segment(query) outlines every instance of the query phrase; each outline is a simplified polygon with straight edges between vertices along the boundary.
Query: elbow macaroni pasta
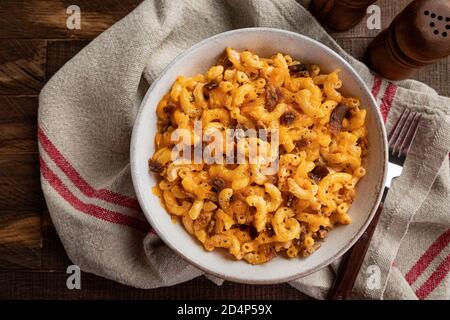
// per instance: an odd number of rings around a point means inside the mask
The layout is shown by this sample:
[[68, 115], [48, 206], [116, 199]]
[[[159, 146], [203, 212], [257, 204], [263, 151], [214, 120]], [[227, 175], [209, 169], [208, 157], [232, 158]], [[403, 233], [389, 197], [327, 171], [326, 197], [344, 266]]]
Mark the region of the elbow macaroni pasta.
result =
[[[306, 66], [289, 56], [278, 53], [266, 59], [248, 51], [239, 52], [227, 47], [223, 60], [203, 74], [191, 77], [179, 76], [157, 106], [158, 132], [155, 138], [156, 151], [149, 161], [150, 170], [157, 173], [159, 182], [154, 190], [169, 214], [181, 221], [188, 233], [197, 238], [207, 251], [224, 248], [236, 259], [255, 264], [265, 263], [281, 252], [288, 258], [308, 256], [316, 250], [327, 233], [337, 225], [352, 223], [348, 212], [355, 195], [356, 184], [367, 173], [363, 166], [363, 158], [367, 151], [366, 111], [360, 106], [359, 98], [343, 96], [339, 90], [342, 85], [338, 70], [324, 74], [317, 65]], [[256, 137], [233, 139], [231, 144], [244, 159], [243, 163], [231, 165], [223, 163], [175, 163], [171, 157], [175, 142], [171, 137], [177, 128], [193, 133], [195, 120], [201, 121], [203, 134], [207, 136], [211, 130], [219, 130], [225, 138], [225, 130], [230, 128], [275, 129], [279, 130], [279, 146], [275, 155], [279, 162], [278, 171], [269, 175], [263, 174], [269, 158], [274, 156], [271, 143]], [[342, 103], [346, 106], [346, 113], [339, 121], [338, 131], [331, 129], [331, 122], [336, 121], [333, 112]], [[250, 144], [258, 144], [266, 153], [258, 155], [256, 163], [249, 163]], [[192, 148], [201, 144], [200, 137], [196, 133], [185, 142]], [[219, 157], [225, 157], [228, 141], [218, 148]]]

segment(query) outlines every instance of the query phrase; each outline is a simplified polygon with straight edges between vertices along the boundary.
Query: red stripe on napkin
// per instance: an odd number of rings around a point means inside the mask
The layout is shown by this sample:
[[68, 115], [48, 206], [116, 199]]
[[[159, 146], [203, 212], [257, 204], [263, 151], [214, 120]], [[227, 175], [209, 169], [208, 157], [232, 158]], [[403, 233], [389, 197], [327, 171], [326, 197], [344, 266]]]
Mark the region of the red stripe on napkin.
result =
[[384, 122], [386, 122], [388, 114], [395, 96], [397, 88], [397, 86], [390, 82], [386, 88], [384, 95], [381, 101], [380, 111], [382, 115]]
[[113, 223], [131, 227], [145, 233], [150, 232], [151, 228], [147, 222], [116, 212], [102, 208], [96, 205], [84, 203], [73, 194], [64, 184], [59, 178], [47, 165], [44, 160], [40, 156], [40, 162], [41, 174], [58, 193], [63, 198], [73, 207], [78, 210], [96, 218]]
[[427, 298], [430, 293], [437, 287], [448, 274], [450, 270], [450, 255], [448, 255], [440, 265], [436, 269], [426, 281], [416, 292], [417, 297], [422, 300]]
[[39, 127], [38, 132], [38, 139], [40, 143], [49, 156], [55, 163], [81, 192], [88, 197], [100, 199], [110, 203], [139, 211], [141, 210], [137, 199], [122, 195], [106, 189], [101, 189], [97, 190], [90, 185], [65, 158], [45, 134], [43, 130]]
[[416, 263], [410, 270], [406, 275], [405, 278], [411, 286], [417, 279], [427, 268], [430, 264], [440, 253], [450, 242], [450, 229], [448, 229], [435, 240], [432, 244], [424, 253]]
[[374, 81], [373, 86], [371, 92], [376, 100], [379, 93], [381, 88], [382, 82], [381, 78], [378, 76], [374, 76]]

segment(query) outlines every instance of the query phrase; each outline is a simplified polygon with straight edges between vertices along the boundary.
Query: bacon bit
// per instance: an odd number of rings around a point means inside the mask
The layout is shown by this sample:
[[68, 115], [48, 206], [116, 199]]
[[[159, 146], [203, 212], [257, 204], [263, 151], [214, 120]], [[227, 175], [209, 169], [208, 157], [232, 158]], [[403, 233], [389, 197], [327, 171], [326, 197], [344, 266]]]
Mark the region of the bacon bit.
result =
[[214, 89], [218, 87], [219, 85], [217, 81], [213, 80], [211, 81], [205, 85], [205, 88], [209, 91]]
[[289, 112], [285, 112], [280, 118], [280, 123], [284, 125], [289, 125], [293, 123], [295, 119], [295, 114], [293, 112], [287, 111]]
[[324, 163], [320, 161], [315, 163], [315, 168], [308, 174], [310, 178], [314, 180], [317, 183], [322, 179], [329, 174], [329, 171], [327, 167]]
[[272, 244], [268, 243], [269, 244], [264, 244], [259, 246], [258, 251], [258, 253], [262, 255], [266, 258], [265, 261], [265, 262], [269, 261], [275, 257], [277, 255], [275, 250]]
[[252, 240], [253, 239], [254, 239], [259, 235], [255, 227], [253, 226], [248, 225], [244, 224], [240, 224], [238, 227], [240, 231], [248, 232], [248, 233]]
[[302, 112], [301, 110], [302, 110], [300, 106], [297, 102], [293, 102], [292, 105], [294, 108], [295, 109]]
[[236, 169], [239, 165], [237, 162], [237, 155], [236, 157], [236, 161], [233, 163], [229, 164], [225, 164], [225, 167], [228, 169], [232, 170]]
[[305, 139], [300, 139], [302, 140], [299, 140], [294, 143], [295, 145], [298, 149], [302, 149], [306, 147], [311, 143], [310, 141]]
[[258, 236], [258, 233], [255, 227], [253, 226], [248, 226], [248, 230], [251, 238], [254, 239]]
[[368, 141], [368, 137], [366, 136], [364, 137], [360, 137], [357, 141], [357, 145], [361, 147], [363, 151], [364, 150], [367, 149], [369, 143]]
[[349, 119], [352, 117], [352, 114], [350, 110], [347, 110], [346, 114], [345, 114], [344, 118]]
[[286, 205], [287, 207], [291, 207], [294, 199], [294, 196], [293, 195], [289, 193], [286, 198]]
[[164, 112], [168, 114], [171, 114], [176, 108], [176, 106], [173, 102], [169, 102], [163, 109]]
[[289, 66], [288, 68], [292, 76], [301, 77], [309, 77], [308, 67], [306, 64], [300, 63], [301, 64], [297, 64]]
[[225, 69], [229, 68], [233, 66], [232, 62], [229, 60], [227, 55], [226, 52], [220, 57], [220, 58], [217, 63], [217, 65], [220, 65], [224, 67], [224, 69]]
[[267, 182], [272, 184], [274, 185], [278, 184], [278, 175], [270, 175], [272, 176], [267, 176]]
[[216, 220], [215, 219], [211, 219], [211, 220], [208, 225], [207, 228], [207, 233], [209, 234], [213, 233], [216, 223]]
[[149, 167], [149, 170], [154, 173], [161, 173], [163, 170], [164, 169], [164, 165], [157, 161], [152, 159], [149, 159], [148, 163]]
[[284, 98], [284, 95], [281, 89], [277, 87], [275, 91], [276, 91], [277, 102], [281, 102]]
[[267, 130], [267, 129], [263, 122], [259, 121], [258, 121], [255, 126], [256, 130]]
[[303, 243], [306, 237], [306, 227], [305, 225], [301, 225], [301, 229], [299, 239], [299, 241]]
[[292, 240], [293, 244], [296, 246], [303, 246], [303, 243], [306, 236], [306, 228], [303, 226], [301, 226], [300, 234], [299, 239], [296, 239]]
[[213, 90], [219, 86], [218, 82], [214, 80], [213, 80], [203, 86], [203, 94], [205, 98], [205, 99], [209, 99], [209, 94], [211, 90]]
[[325, 239], [326, 235], [327, 237], [328, 232], [327, 230], [322, 227], [321, 226], [320, 230], [319, 230], [313, 234], [313, 238], [316, 239], [321, 239], [319, 240]]
[[214, 192], [219, 192], [224, 188], [226, 184], [225, 182], [222, 178], [218, 177], [214, 177], [209, 180], [209, 184], [213, 187], [212, 188], [211, 190]]
[[167, 118], [169, 119], [163, 120], [158, 119], [157, 123], [158, 127], [158, 131], [160, 132], [164, 132], [166, 131], [173, 125], [172, 122], [170, 118]]
[[300, 250], [300, 255], [304, 257], [310, 256], [313, 253], [320, 248], [321, 244], [319, 242], [315, 242], [312, 247], [302, 248], [304, 249]]
[[267, 236], [272, 237], [276, 234], [275, 233], [272, 226], [270, 224], [266, 229]]
[[348, 110], [349, 109], [347, 105], [343, 104], [339, 104], [332, 112], [330, 118], [330, 131], [334, 134], [336, 135], [341, 131], [342, 127], [342, 121]]
[[272, 111], [275, 107], [284, 97], [282, 91], [278, 88], [273, 87], [275, 86], [269, 86], [266, 90], [266, 108], [268, 111]]
[[259, 71], [255, 72], [251, 72], [249, 76], [249, 80], [254, 81], [258, 79], [260, 75], [259, 76]]

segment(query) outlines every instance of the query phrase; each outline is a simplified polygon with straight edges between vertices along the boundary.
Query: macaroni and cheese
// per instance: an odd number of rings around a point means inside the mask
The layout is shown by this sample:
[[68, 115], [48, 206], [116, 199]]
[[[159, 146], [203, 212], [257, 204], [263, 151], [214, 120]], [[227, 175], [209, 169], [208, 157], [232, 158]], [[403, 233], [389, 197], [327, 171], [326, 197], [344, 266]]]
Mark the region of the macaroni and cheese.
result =
[[[362, 160], [367, 150], [366, 112], [356, 97], [344, 97], [339, 91], [342, 85], [338, 70], [328, 73], [322, 73], [319, 66], [302, 64], [288, 55], [278, 53], [269, 58], [262, 58], [250, 51], [239, 52], [228, 47], [223, 57], [205, 73], [191, 77], [179, 76], [156, 108], [158, 132], [155, 138], [155, 153], [149, 161], [150, 171], [158, 175], [158, 183], [153, 189], [170, 215], [174, 217], [209, 251], [224, 247], [234, 258], [254, 264], [265, 263], [281, 252], [289, 258], [308, 256], [316, 250], [329, 231], [339, 224], [352, 223], [348, 211], [355, 196], [355, 186], [365, 173]], [[194, 162], [192, 154], [180, 161], [174, 159], [174, 150], [178, 152], [180, 144], [190, 151], [199, 150], [202, 154]], [[245, 131], [256, 130], [256, 135], [246, 136]], [[258, 146], [258, 152], [252, 157], [252, 146]], [[228, 129], [234, 129], [231, 139], [226, 133]], [[266, 170], [275, 164], [278, 170]], [[205, 154], [209, 154], [214, 160], [206, 159]]]

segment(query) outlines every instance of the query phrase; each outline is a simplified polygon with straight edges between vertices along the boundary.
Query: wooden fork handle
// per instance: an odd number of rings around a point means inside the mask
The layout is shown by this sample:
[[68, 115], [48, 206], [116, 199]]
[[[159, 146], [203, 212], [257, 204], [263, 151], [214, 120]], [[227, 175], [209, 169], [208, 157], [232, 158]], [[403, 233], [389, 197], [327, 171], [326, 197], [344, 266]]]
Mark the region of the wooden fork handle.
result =
[[381, 202], [371, 222], [363, 234], [353, 246], [344, 256], [340, 266], [334, 283], [329, 292], [328, 299], [333, 300], [345, 300], [349, 298], [352, 292], [352, 290], [358, 274], [363, 262], [371, 241], [373, 235], [381, 215], [383, 205]]

